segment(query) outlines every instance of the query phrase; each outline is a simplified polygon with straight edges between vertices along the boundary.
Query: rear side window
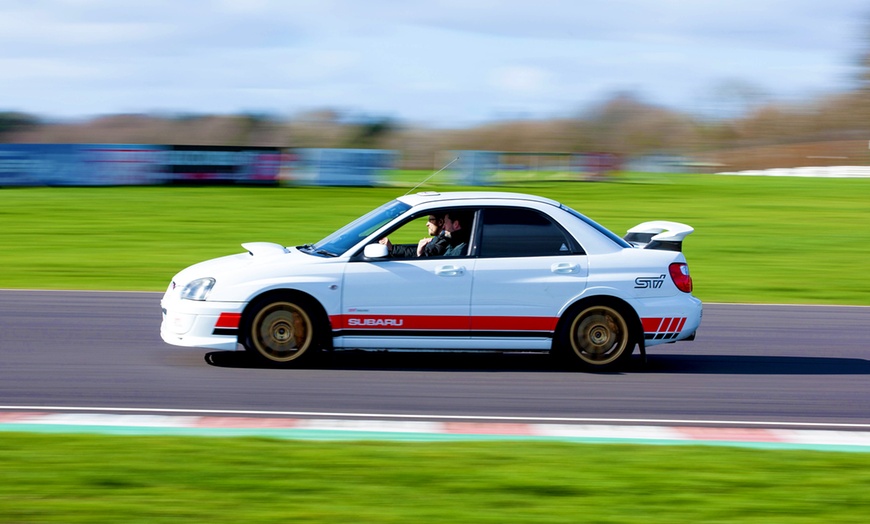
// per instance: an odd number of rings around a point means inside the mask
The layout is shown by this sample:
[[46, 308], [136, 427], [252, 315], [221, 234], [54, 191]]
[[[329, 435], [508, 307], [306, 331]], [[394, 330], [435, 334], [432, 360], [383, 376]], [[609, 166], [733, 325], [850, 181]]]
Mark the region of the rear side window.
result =
[[479, 256], [484, 257], [520, 257], [565, 255], [577, 252], [576, 245], [564, 231], [548, 217], [537, 211], [529, 209], [488, 208], [483, 210], [483, 215]]

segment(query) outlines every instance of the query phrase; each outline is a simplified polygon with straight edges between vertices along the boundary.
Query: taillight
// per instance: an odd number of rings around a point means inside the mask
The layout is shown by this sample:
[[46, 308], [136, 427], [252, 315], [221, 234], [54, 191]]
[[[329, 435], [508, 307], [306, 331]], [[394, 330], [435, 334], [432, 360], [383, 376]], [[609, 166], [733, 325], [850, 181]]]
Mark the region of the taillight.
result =
[[675, 285], [680, 291], [688, 293], [692, 292], [693, 288], [693, 282], [689, 273], [689, 269], [687, 263], [673, 263], [669, 265], [669, 273]]

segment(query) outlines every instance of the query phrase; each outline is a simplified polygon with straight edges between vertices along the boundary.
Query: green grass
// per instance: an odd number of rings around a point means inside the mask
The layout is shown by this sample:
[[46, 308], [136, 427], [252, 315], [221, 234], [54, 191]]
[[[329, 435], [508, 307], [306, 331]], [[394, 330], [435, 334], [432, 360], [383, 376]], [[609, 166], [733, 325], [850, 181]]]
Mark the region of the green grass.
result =
[[[290, 245], [313, 242], [366, 211], [407, 191], [424, 173], [400, 173], [395, 187], [363, 188], [271, 188], [261, 187], [7, 188], [0, 191], [0, 288], [162, 290], [176, 271], [200, 260], [241, 251], [240, 242], [269, 241]], [[610, 183], [504, 181], [496, 190], [528, 192], [561, 200], [620, 234], [642, 220], [665, 219], [687, 222], [697, 230], [683, 245], [696, 283], [696, 295], [706, 301], [841, 304], [870, 304], [865, 270], [870, 254], [870, 180], [745, 177], [729, 176], [623, 174]], [[419, 189], [433, 189], [431, 182]]]
[[467, 523], [592, 522], [603, 523], [748, 522], [767, 523], [863, 523], [870, 514], [870, 454], [852, 453], [779, 451], [685, 446], [678, 447], [520, 442], [455, 443], [325, 443], [244, 438], [233, 439], [19, 434], [0, 434], [0, 522], [128, 523], [241, 522]]

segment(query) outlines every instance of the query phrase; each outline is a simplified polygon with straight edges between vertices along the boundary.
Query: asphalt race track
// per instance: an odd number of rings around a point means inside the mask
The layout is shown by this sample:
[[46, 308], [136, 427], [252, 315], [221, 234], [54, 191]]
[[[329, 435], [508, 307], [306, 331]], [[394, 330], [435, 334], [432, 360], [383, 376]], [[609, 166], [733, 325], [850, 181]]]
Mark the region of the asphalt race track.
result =
[[2, 407], [154, 409], [292, 413], [298, 416], [350, 415], [435, 417], [606, 422], [745, 424], [869, 429], [870, 425], [870, 350], [870, 307], [847, 307], [707, 304], [697, 340], [651, 348], [646, 364], [636, 353], [630, 368], [622, 373], [587, 373], [557, 369], [545, 355], [528, 354], [384, 353], [347, 352], [331, 354], [304, 369], [271, 369], [254, 365], [242, 353], [176, 348], [160, 341], [160, 293], [0, 290], [0, 403]]

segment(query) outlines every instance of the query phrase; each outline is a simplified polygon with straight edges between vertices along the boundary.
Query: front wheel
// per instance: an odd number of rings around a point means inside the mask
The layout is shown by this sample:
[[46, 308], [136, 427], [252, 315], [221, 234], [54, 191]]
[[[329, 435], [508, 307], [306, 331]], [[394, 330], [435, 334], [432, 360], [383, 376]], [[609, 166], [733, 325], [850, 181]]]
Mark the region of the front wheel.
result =
[[248, 332], [246, 348], [257, 356], [268, 361], [281, 364], [296, 363], [315, 351], [315, 327], [309, 308], [301, 301], [279, 300], [266, 303], [254, 311], [251, 321], [247, 326]]
[[628, 324], [623, 314], [618, 310], [608, 305], [599, 304], [580, 308], [566, 319], [561, 336], [562, 351], [587, 368], [598, 369], [608, 369], [618, 366], [628, 359], [633, 351], [634, 343]]

